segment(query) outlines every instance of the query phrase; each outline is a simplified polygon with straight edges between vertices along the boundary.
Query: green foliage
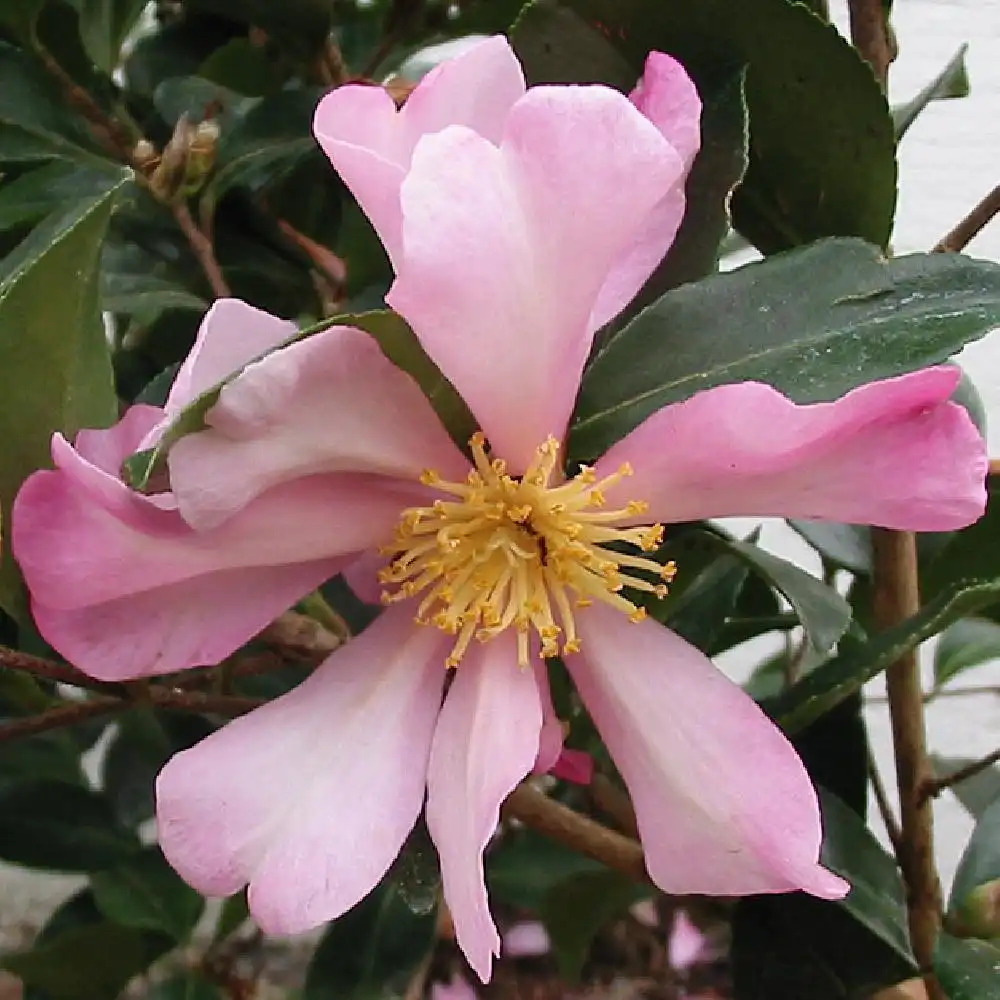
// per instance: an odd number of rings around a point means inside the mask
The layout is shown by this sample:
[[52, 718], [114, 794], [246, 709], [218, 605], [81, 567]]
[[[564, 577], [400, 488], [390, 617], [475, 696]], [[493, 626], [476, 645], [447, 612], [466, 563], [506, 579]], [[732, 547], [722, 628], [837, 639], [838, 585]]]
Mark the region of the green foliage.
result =
[[855, 240], [827, 240], [669, 291], [628, 324], [593, 361], [583, 379], [570, 438], [571, 455], [581, 460], [595, 457], [657, 409], [713, 386], [754, 379], [771, 384], [800, 404], [830, 400], [859, 385], [943, 361], [968, 342], [984, 335], [1000, 320], [1000, 266], [955, 255], [916, 254], [885, 261], [875, 248]]
[[978, 618], [968, 618], [957, 621], [942, 633], [934, 654], [934, 686], [940, 688], [965, 671], [1000, 657], [1000, 626], [994, 622]]
[[1000, 996], [1000, 949], [991, 944], [981, 941], [963, 941], [942, 933], [939, 940], [934, 961], [934, 970], [950, 1000], [998, 1000]]
[[938, 74], [909, 101], [892, 109], [892, 116], [897, 138], [902, 138], [922, 111], [933, 101], [953, 99], [967, 96], [970, 88], [966, 65], [967, 44], [963, 44]]

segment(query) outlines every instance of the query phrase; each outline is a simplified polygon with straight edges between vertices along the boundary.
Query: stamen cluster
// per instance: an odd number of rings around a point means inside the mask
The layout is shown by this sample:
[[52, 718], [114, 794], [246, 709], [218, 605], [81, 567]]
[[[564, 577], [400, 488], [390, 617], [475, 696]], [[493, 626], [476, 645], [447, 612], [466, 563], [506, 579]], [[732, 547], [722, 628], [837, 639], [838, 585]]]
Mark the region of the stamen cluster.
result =
[[[559, 444], [552, 436], [539, 446], [523, 478], [511, 477], [503, 460], [488, 457], [484, 435], [478, 433], [468, 442], [475, 463], [465, 482], [448, 482], [432, 469], [424, 472], [420, 481], [449, 498], [404, 511], [394, 539], [382, 552], [394, 557], [380, 575], [381, 583], [396, 586], [381, 595], [385, 604], [424, 594], [416, 612], [417, 623], [434, 625], [457, 638], [446, 665], [457, 667], [473, 638], [485, 642], [512, 626], [517, 630], [519, 663], [527, 668], [531, 633], [538, 635], [542, 658], [580, 651], [574, 612], [597, 599], [618, 609], [637, 623], [647, 612], [620, 593], [627, 587], [665, 597], [677, 568], [634, 553], [654, 551], [662, 541], [663, 526], [617, 527], [620, 522], [646, 511], [648, 504], [631, 500], [623, 509], [605, 510], [605, 491], [633, 473], [627, 464], [599, 481], [593, 469], [584, 467], [574, 478], [551, 485], [559, 457]], [[608, 548], [611, 543], [623, 543], [631, 552]], [[650, 574], [656, 583], [636, 573]]]

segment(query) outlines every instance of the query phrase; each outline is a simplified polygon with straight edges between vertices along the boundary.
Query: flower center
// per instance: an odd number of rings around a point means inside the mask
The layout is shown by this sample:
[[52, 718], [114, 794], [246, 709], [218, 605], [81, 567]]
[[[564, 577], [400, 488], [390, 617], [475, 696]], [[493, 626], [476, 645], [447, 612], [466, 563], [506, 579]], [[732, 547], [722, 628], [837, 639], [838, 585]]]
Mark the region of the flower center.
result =
[[[571, 480], [551, 485], [560, 446], [552, 436], [538, 447], [531, 465], [521, 479], [508, 475], [504, 461], [487, 456], [485, 437], [479, 432], [469, 442], [475, 465], [465, 482], [448, 482], [430, 469], [420, 479], [449, 498], [404, 511], [393, 542], [381, 550], [394, 558], [380, 574], [381, 583], [394, 586], [381, 594], [384, 604], [424, 594], [416, 614], [417, 623], [434, 625], [457, 638], [446, 665], [457, 667], [473, 638], [485, 642], [512, 626], [517, 630], [520, 666], [528, 667], [530, 632], [538, 634], [542, 658], [580, 651], [574, 613], [597, 599], [619, 609], [635, 623], [644, 619], [646, 611], [621, 594], [626, 586], [664, 597], [677, 569], [672, 561], [664, 565], [635, 553], [652, 551], [662, 542], [663, 526], [616, 527], [621, 521], [646, 511], [648, 504], [632, 500], [622, 509], [606, 510], [605, 490], [633, 473], [627, 464], [599, 482], [593, 470], [585, 467]], [[652, 574], [656, 583], [636, 574]]]

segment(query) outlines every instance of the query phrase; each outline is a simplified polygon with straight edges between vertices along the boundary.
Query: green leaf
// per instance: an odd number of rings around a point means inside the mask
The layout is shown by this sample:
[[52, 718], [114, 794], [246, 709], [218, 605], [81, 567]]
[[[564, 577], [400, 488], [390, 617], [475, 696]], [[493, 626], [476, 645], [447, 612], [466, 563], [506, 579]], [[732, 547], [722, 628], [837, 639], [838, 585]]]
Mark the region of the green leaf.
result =
[[912, 371], [944, 360], [1000, 322], [1000, 265], [952, 254], [919, 254], [884, 260], [877, 249], [858, 240], [831, 239], [674, 289], [644, 310], [599, 353], [584, 375], [570, 438], [570, 457], [584, 461], [600, 454], [656, 410], [713, 386], [750, 380], [766, 381], [799, 403], [829, 401], [862, 384]]
[[37, 780], [0, 788], [0, 859], [22, 866], [68, 872], [89, 872], [117, 865], [133, 857], [140, 849], [135, 835], [117, 824], [104, 797], [80, 785]]
[[1000, 950], [987, 942], [956, 939], [943, 933], [939, 938], [934, 959], [934, 970], [950, 1000], [1000, 1000]]
[[[336, 325], [352, 326], [363, 330], [371, 335], [391, 362], [415, 379], [455, 442], [463, 448], [476, 427], [474, 418], [457, 392], [423, 350], [409, 326], [399, 315], [389, 311], [375, 311], [361, 314], [347, 314], [330, 318], [294, 334], [282, 346], [296, 342]], [[154, 472], [162, 467], [170, 448], [183, 436], [204, 429], [206, 414], [218, 399], [222, 387], [238, 375], [238, 370], [221, 383], [209, 389], [182, 411], [164, 433], [155, 449], [137, 454], [126, 462], [126, 471], [135, 489], [144, 489]]]
[[1000, 598], [1000, 580], [970, 580], [957, 582], [941, 591], [914, 615], [893, 628], [872, 636], [866, 642], [853, 644], [816, 668], [807, 676], [779, 696], [764, 703], [764, 707], [787, 733], [797, 732], [826, 712], [921, 642], [941, 631], [951, 623]]
[[829, 793], [821, 791], [825, 835], [822, 853], [822, 863], [852, 883], [851, 893], [842, 901], [825, 901], [800, 893], [750, 898], [737, 904], [733, 930], [733, 962], [736, 995], [745, 1000], [857, 1000], [918, 972], [909, 944], [904, 890], [895, 861], [879, 846], [858, 815]]
[[154, 985], [144, 995], [146, 1000], [225, 1000], [225, 996], [218, 987], [193, 971], [186, 971]]
[[29, 950], [5, 955], [0, 960], [0, 966], [18, 976], [27, 985], [39, 988], [54, 1000], [116, 1000], [130, 980], [144, 971], [163, 950], [162, 944], [135, 930], [108, 923], [95, 923], [71, 928], [48, 942]]
[[127, 927], [164, 932], [180, 943], [188, 938], [204, 911], [205, 901], [201, 895], [185, 883], [166, 861], [158, 847], [151, 847], [122, 865], [95, 874], [90, 882], [98, 908], [110, 921]]
[[1000, 658], [1000, 625], [987, 619], [967, 618], [955, 622], [942, 633], [934, 653], [934, 686], [939, 689], [966, 670]]
[[[968, 778], [949, 787], [948, 791], [953, 794], [967, 811], [976, 819], [981, 818], [988, 808], [1000, 799], [1000, 766], [985, 768]], [[948, 757], [936, 754], [931, 754], [936, 777], [942, 778], [960, 770], [975, 762], [976, 758], [964, 757]]]
[[321, 49], [330, 31], [332, 7], [328, 0], [284, 0], [280, 4], [269, 0], [187, 0], [192, 11], [221, 15], [225, 18], [264, 29], [281, 45], [297, 56], [308, 57]]
[[580, 873], [556, 885], [545, 895], [539, 914], [548, 933], [561, 977], [571, 982], [578, 982], [592, 944], [599, 931], [610, 921], [624, 912], [635, 902], [649, 895], [650, 890], [616, 872], [607, 869]]
[[910, 100], [892, 109], [892, 116], [897, 139], [901, 139], [915, 120], [928, 104], [934, 101], [965, 97], [969, 94], [970, 88], [965, 59], [968, 45], [963, 43], [938, 75], [934, 78]]
[[832, 588], [790, 562], [747, 542], [729, 541], [725, 547], [746, 562], [772, 586], [786, 597], [806, 631], [812, 646], [818, 652], [828, 652], [841, 637], [851, 621], [852, 614], [850, 605]]
[[13, 32], [16, 38], [25, 43], [29, 43], [33, 37], [35, 26], [41, 11], [47, 0], [5, 0], [0, 7], [0, 25], [9, 29]]
[[973, 890], [985, 883], [1000, 879], [1000, 799], [989, 806], [979, 819], [961, 857], [952, 886], [948, 906], [949, 911], [954, 913]]
[[871, 540], [869, 528], [862, 526], [819, 521], [788, 519], [789, 526], [820, 554], [824, 561], [834, 567], [846, 569], [855, 574], [868, 575], [871, 569]]
[[0, 230], [36, 223], [50, 213], [65, 209], [72, 203], [93, 198], [106, 192], [110, 184], [114, 184], [119, 174], [117, 169], [110, 171], [106, 168], [83, 166], [61, 159], [31, 170], [9, 181], [0, 180]]
[[415, 915], [391, 885], [384, 882], [350, 911], [329, 925], [314, 954], [307, 971], [302, 1000], [382, 1000], [386, 997], [402, 995], [414, 972], [433, 946], [436, 912]]
[[56, 86], [33, 59], [21, 50], [0, 41], [0, 160], [31, 160], [61, 157], [93, 166], [107, 165], [108, 160], [77, 114], [68, 108]]
[[[125, 171], [100, 194], [42, 222], [0, 265], [0, 397], [5, 401], [0, 414], [0, 438], [6, 442], [0, 462], [0, 498], [3, 523], [8, 523], [13, 497], [28, 474], [49, 464], [50, 437], [55, 430], [72, 437], [80, 427], [107, 427], [118, 415], [110, 358], [98, 301], [98, 268], [100, 249], [115, 200], [132, 175]], [[0, 574], [0, 606], [13, 615], [24, 614], [19, 578], [9, 546], [5, 546]]]
[[80, 23], [81, 37], [87, 53], [96, 65], [109, 76], [118, 67], [123, 42], [147, 4], [147, 0], [80, 0]]
[[217, 944], [224, 941], [244, 924], [249, 916], [247, 897], [245, 890], [223, 900], [220, 911], [218, 921], [212, 936], [212, 944]]
[[741, 70], [705, 97], [701, 122], [702, 142], [685, 186], [686, 209], [681, 226], [666, 256], [628, 307], [623, 318], [632, 318], [638, 311], [672, 288], [701, 278], [717, 269], [721, 244], [730, 227], [729, 207], [732, 191], [744, 175], [747, 165], [747, 112], [744, 94], [745, 73]]
[[420, 819], [406, 840], [390, 872], [390, 876], [400, 897], [415, 915], [424, 915], [436, 908], [441, 887], [441, 873], [437, 854], [425, 822]]
[[[597, 69], [578, 43], [579, 32], [566, 32], [564, 10], [573, 10], [587, 26], [607, 39], [625, 56], [632, 71], [625, 81], [600, 75], [595, 78], [627, 90], [634, 83], [651, 48], [669, 53], [680, 59], [705, 94], [720, 76], [747, 65], [746, 96], [751, 126], [749, 169], [733, 200], [734, 226], [767, 254], [829, 235], [858, 236], [884, 247], [890, 235], [895, 201], [895, 151], [892, 121], [882, 92], [867, 65], [838, 31], [801, 5], [781, 0], [663, 0], [657, 3], [633, 0], [539, 0], [524, 10], [512, 33], [530, 82], [594, 80]], [[535, 32], [547, 32], [547, 45], [529, 45]], [[554, 17], [561, 18], [558, 30], [551, 28]]]

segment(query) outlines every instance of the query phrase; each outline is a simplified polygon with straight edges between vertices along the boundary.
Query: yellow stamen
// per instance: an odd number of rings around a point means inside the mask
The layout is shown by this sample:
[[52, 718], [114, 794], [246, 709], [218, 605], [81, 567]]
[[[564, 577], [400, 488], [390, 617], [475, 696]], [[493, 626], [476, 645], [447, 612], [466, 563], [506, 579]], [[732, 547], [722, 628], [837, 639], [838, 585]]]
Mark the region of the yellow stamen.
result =
[[[545, 658], [581, 650], [575, 614], [598, 600], [621, 611], [634, 623], [646, 618], [646, 610], [621, 593], [628, 588], [665, 597], [678, 569], [672, 561], [662, 565], [642, 554], [654, 551], [663, 540], [662, 524], [623, 528], [621, 523], [647, 511], [648, 503], [632, 500], [619, 509], [607, 509], [609, 491], [633, 472], [627, 463], [600, 481], [592, 468], [584, 467], [572, 480], [558, 482], [559, 443], [551, 437], [541, 444], [523, 477], [512, 477], [504, 460], [489, 456], [485, 437], [477, 432], [469, 442], [474, 465], [465, 482], [446, 482], [435, 469], [424, 470], [419, 481], [447, 497], [403, 512], [392, 543], [382, 550], [393, 558], [379, 575], [386, 604], [422, 594], [414, 619], [421, 624], [432, 624], [456, 638], [446, 666], [457, 667], [473, 639], [485, 643], [512, 626], [516, 630], [519, 664], [527, 668], [532, 646]], [[618, 551], [623, 542], [634, 551]]]

